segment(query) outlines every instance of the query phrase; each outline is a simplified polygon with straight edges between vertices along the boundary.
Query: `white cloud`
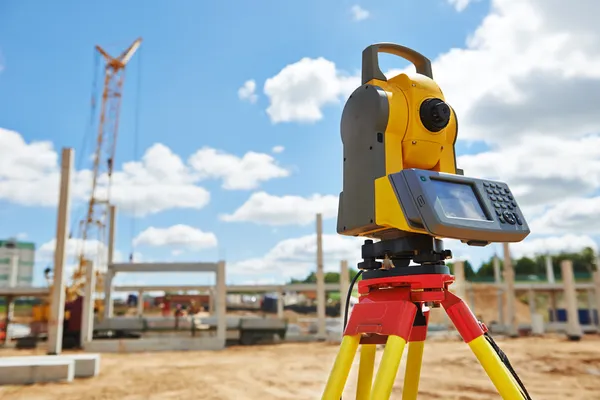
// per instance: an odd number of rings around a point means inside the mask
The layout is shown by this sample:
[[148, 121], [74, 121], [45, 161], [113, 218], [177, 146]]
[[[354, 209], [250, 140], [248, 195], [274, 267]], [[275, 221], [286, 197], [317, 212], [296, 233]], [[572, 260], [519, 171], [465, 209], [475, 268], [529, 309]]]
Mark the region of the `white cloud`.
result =
[[[288, 176], [290, 172], [276, 165], [274, 158], [268, 154], [249, 152], [240, 157], [210, 148], [202, 148], [192, 155], [187, 164], [167, 146], [157, 143], [148, 148], [140, 161], [125, 162], [120, 170], [114, 171], [112, 179], [111, 200], [122, 211], [135, 214], [139, 217], [175, 208], [201, 209], [210, 202], [210, 192], [197, 184], [206, 179], [218, 179], [223, 181], [223, 187], [227, 189], [251, 189], [270, 179]], [[60, 174], [59, 156], [49, 141], [27, 143], [19, 133], [0, 128], [0, 199], [27, 206], [53, 206], [57, 205]], [[91, 187], [91, 173], [88, 169], [73, 172], [72, 195], [75, 207], [88, 200]], [[97, 198], [106, 198], [106, 176], [100, 176]]]
[[166, 228], [162, 228], [150, 227], [141, 232], [134, 240], [134, 245], [145, 245], [155, 247], [175, 247], [176, 255], [181, 253], [182, 249], [187, 249], [198, 250], [216, 247], [218, 242], [215, 234], [211, 232], [204, 232], [200, 229], [185, 225], [179, 224]]
[[447, 0], [449, 4], [453, 6], [456, 10], [456, 11], [460, 12], [464, 11], [471, 2], [471, 0]]
[[552, 234], [564, 232], [571, 232], [595, 234], [600, 233], [600, 227], [596, 222], [600, 217], [600, 197], [594, 197], [590, 198], [576, 198], [568, 199], [552, 207], [544, 214], [535, 220], [530, 224], [532, 232], [547, 234]]
[[29, 237], [27, 233], [23, 232], [16, 234], [16, 238], [19, 240], [25, 240], [29, 238], [27, 237]]
[[458, 156], [457, 164], [464, 169], [466, 175], [490, 179], [498, 179], [508, 183], [521, 206], [549, 205], [565, 199], [594, 193], [600, 185], [600, 136], [590, 136], [582, 138], [563, 138], [534, 136], [523, 138], [518, 144], [499, 146], [492, 150], [472, 155]]
[[196, 172], [202, 178], [222, 179], [223, 183], [222, 188], [232, 190], [236, 189], [241, 190], [255, 189], [261, 183], [276, 178], [282, 178], [290, 175], [290, 171], [277, 165], [274, 158], [270, 154], [251, 152], [247, 152], [242, 158], [210, 148], [205, 147], [199, 150], [189, 158], [189, 162]]
[[238, 96], [241, 100], [245, 100], [251, 103], [256, 103], [258, 97], [256, 93], [256, 82], [253, 80], [247, 80], [243, 85], [243, 86], [238, 89]]
[[304, 58], [297, 62], [286, 66], [275, 76], [266, 80], [264, 87], [264, 91], [271, 101], [267, 109], [267, 113], [273, 123], [290, 122], [315, 122], [323, 118], [322, 108], [327, 105], [340, 103], [340, 96], [347, 96], [358, 86], [359, 82], [357, 76], [349, 75], [337, 69], [335, 63], [320, 57], [315, 59]]
[[338, 196], [314, 194], [308, 197], [294, 196], [290, 195], [284, 196], [276, 196], [263, 192], [257, 192], [252, 194], [246, 202], [231, 214], [221, 216], [221, 219], [228, 222], [252, 222], [265, 225], [277, 226], [286, 225], [306, 225], [314, 223], [316, 213], [322, 213], [324, 219], [332, 218], [337, 216], [338, 200]]
[[364, 9], [358, 5], [353, 5], [350, 10], [355, 21], [360, 21], [366, 19], [370, 16], [370, 12]]
[[272, 147], [272, 152], [276, 154], [281, 153], [285, 150], [285, 147], [280, 145], [279, 145]]
[[[257, 275], [276, 272], [286, 278], [303, 278], [316, 268], [316, 234], [284, 240], [278, 243], [262, 257], [244, 260], [237, 262], [228, 263], [228, 271], [237, 275]], [[339, 272], [341, 260], [348, 260], [350, 268], [356, 268], [356, 264], [360, 261], [361, 249], [364, 239], [337, 235], [324, 234], [323, 239], [323, 245], [324, 267], [325, 271]]]

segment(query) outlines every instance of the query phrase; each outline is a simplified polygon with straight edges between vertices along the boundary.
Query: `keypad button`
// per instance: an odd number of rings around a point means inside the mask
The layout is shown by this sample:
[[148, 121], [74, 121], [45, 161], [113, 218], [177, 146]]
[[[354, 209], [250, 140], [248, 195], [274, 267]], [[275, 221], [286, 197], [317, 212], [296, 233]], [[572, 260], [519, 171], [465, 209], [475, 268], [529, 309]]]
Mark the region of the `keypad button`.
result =
[[500, 208], [500, 204], [498, 203], [494, 203], [494, 207], [499, 208]]
[[511, 193], [509, 192], [511, 191], [507, 188], [504, 188], [504, 192], [507, 194]]
[[523, 225], [523, 222], [517, 213], [513, 213], [513, 215], [515, 219], [517, 224], [519, 225]]
[[491, 185], [487, 182], [484, 182], [483, 184], [485, 188], [486, 186], [486, 188], [490, 186]]
[[508, 211], [505, 211], [503, 214], [504, 219], [510, 224], [513, 225], [516, 223], [514, 216], [513, 216], [514, 214]]
[[507, 205], [505, 204], [501, 204], [501, 206], [503, 209], [507, 209]]
[[511, 205], [516, 208], [517, 206], [515, 202], [513, 202], [515, 201], [511, 202]]
[[494, 194], [499, 195], [500, 195], [500, 191], [496, 189], [494, 189], [493, 192]]
[[490, 200], [491, 200], [495, 202], [497, 199], [497, 197], [493, 195], [491, 195], [489, 196]]
[[510, 199], [508, 200], [513, 200], [512, 194], [511, 196], [510, 194], [506, 196]]
[[499, 215], [499, 220], [501, 223], [505, 223], [505, 221], [502, 215], [500, 217]]
[[493, 190], [491, 189], [486, 189], [487, 193], [491, 195], [492, 193], [493, 195]]
[[502, 211], [498, 209], [495, 210], [495, 211], [498, 216], [501, 216], [502, 215]]

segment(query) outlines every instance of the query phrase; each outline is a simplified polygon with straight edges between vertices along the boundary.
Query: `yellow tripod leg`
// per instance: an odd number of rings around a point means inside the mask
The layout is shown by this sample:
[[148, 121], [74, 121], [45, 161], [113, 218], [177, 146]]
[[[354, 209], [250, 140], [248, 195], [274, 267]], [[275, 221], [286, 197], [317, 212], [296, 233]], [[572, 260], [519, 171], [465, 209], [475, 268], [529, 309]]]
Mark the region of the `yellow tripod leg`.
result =
[[403, 389], [402, 400], [415, 400], [417, 399], [423, 353], [425, 342], [423, 341], [415, 341], [413, 342], [409, 342]]
[[361, 347], [361, 351], [356, 396], [356, 400], [369, 400], [370, 398], [373, 376], [376, 351], [376, 345], [372, 344], [363, 344]]
[[357, 350], [360, 342], [361, 334], [351, 336], [347, 335], [343, 337], [340, 348], [329, 377], [321, 400], [339, 400], [341, 397]]
[[501, 360], [492, 346], [483, 335], [472, 340], [468, 344], [488, 376], [504, 400], [520, 400], [524, 398], [519, 386], [515, 381], [512, 375]]
[[404, 349], [406, 344], [406, 340], [399, 336], [391, 335], [388, 337], [383, 356], [378, 369], [371, 393], [371, 400], [386, 400], [390, 398], [393, 386], [401, 360]]

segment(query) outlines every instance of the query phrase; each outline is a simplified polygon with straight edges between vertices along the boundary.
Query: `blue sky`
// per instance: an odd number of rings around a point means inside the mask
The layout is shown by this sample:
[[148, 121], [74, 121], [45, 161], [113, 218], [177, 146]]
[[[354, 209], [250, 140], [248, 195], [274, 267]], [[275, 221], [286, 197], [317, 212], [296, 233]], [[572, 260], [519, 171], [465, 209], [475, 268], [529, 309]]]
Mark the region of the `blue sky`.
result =
[[[216, 234], [219, 246], [175, 255], [170, 248], [136, 247], [145, 259], [160, 260], [225, 259], [230, 263], [262, 257], [280, 241], [314, 233], [314, 223], [270, 226], [249, 222], [223, 222], [218, 215], [235, 212], [255, 190], [278, 196], [338, 195], [341, 185], [341, 147], [339, 121], [343, 101], [321, 107], [324, 116], [318, 121], [273, 123], [266, 112], [270, 99], [262, 93], [265, 81], [305, 57], [330, 59], [340, 71], [357, 74], [362, 49], [373, 42], [391, 41], [412, 47], [433, 59], [452, 48], [462, 48], [490, 10], [488, 1], [476, 1], [460, 12], [445, 0], [402, 2], [381, 0], [360, 5], [369, 12], [369, 17], [356, 22], [350, 9], [356, 2], [307, 0], [301, 1], [210, 2], [184, 1], [172, 2], [108, 1], [93, 3], [70, 1], [36, 3], [36, 7], [14, 0], [0, 3], [0, 120], [0, 127], [20, 133], [26, 142], [51, 141], [56, 152], [63, 146], [75, 147], [77, 159], [92, 152], [79, 148], [88, 125], [91, 87], [94, 74], [94, 47], [97, 43], [115, 56], [138, 37], [144, 38], [141, 48], [128, 66], [117, 149], [116, 165], [139, 159], [146, 149], [159, 142], [185, 160], [204, 145], [240, 157], [249, 151], [270, 154], [278, 165], [291, 171], [290, 176], [268, 180], [251, 190], [225, 190], [217, 178], [200, 183], [211, 194], [210, 203], [202, 209], [172, 208], [137, 219], [132, 233], [130, 215], [119, 214], [117, 249], [127, 256], [132, 237], [150, 227], [164, 228], [180, 223]], [[54, 207], [25, 206], [0, 197], [0, 238], [26, 233], [28, 239], [41, 246], [53, 237], [56, 228]], [[491, 148], [483, 140], [459, 141], [456, 150], [459, 155], [476, 154]], [[239, 100], [238, 90], [247, 79], [256, 81], [258, 98], [255, 103]], [[404, 68], [406, 64], [392, 57], [382, 57], [383, 69]], [[335, 234], [335, 217], [324, 220], [325, 233]], [[475, 262], [490, 255], [491, 248], [473, 251]], [[144, 278], [153, 282], [175, 281], [175, 276]], [[276, 266], [255, 279], [278, 276]], [[285, 146], [283, 153], [271, 154], [273, 146]], [[73, 219], [81, 218], [81, 207], [74, 208]], [[229, 282], [239, 281], [230, 269]], [[36, 283], [42, 283], [40, 262]], [[85, 158], [82, 167], [89, 168], [91, 163]], [[136, 136], [136, 111], [140, 118]]]

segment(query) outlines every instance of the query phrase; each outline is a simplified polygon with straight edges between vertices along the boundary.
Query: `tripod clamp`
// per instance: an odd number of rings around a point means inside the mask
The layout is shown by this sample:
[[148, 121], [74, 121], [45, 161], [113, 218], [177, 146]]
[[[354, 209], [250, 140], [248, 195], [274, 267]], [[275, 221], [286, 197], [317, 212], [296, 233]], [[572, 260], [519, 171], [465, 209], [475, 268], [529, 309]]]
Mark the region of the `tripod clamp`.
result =
[[[427, 235], [410, 235], [403, 237], [375, 242], [369, 239], [362, 244], [362, 262], [358, 263], [358, 268], [363, 271], [363, 279], [367, 279], [397, 276], [432, 274], [449, 274], [450, 270], [445, 264], [445, 260], [452, 258], [452, 251], [444, 249], [442, 241]], [[411, 261], [418, 265], [410, 265]], [[389, 269], [390, 263], [393, 267]]]

